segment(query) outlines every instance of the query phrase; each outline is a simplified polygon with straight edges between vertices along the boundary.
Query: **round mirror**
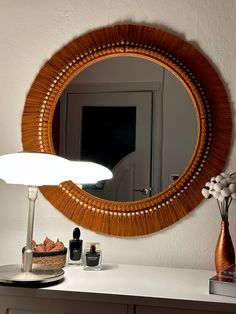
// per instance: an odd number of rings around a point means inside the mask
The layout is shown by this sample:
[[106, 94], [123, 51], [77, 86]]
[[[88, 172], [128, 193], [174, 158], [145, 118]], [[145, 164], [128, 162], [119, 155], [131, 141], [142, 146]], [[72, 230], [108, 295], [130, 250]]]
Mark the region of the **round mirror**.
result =
[[[152, 64], [159, 64], [174, 75], [183, 85], [192, 99], [192, 103], [188, 108], [194, 105], [197, 124], [197, 135], [192, 139], [194, 151], [190, 153], [180, 173], [175, 173], [175, 168], [170, 173], [175, 181], [171, 184], [167, 183], [161, 192], [133, 201], [111, 201], [93, 195], [78, 187], [71, 182], [65, 182], [56, 187], [41, 187], [41, 192], [51, 203], [67, 217], [76, 223], [91, 230], [111, 235], [126, 236], [143, 235], [160, 230], [174, 223], [198, 205], [202, 199], [201, 190], [205, 183], [211, 177], [222, 171], [230, 148], [232, 127], [230, 107], [225, 89], [216, 71], [202, 54], [189, 43], [179, 37], [160, 29], [139, 25], [118, 25], [97, 30], [75, 39], [56, 53], [43, 67], [35, 79], [27, 96], [22, 119], [22, 139], [24, 150], [55, 153], [55, 118], [59, 99], [63, 98], [66, 90], [76, 77], [81, 78], [86, 69], [107, 62], [109, 58], [124, 57], [141, 58]], [[79, 126], [86, 120], [87, 130], [85, 143], [88, 143], [87, 138], [92, 137], [95, 131], [91, 131], [91, 124], [96, 124], [100, 131], [100, 122], [104, 119], [105, 113], [93, 108], [93, 101], [91, 106], [86, 107], [87, 113], [81, 115]], [[138, 114], [134, 115], [132, 107], [131, 113], [116, 113], [124, 122], [129, 131], [129, 136], [136, 138], [136, 127]], [[174, 122], [178, 121], [179, 130], [187, 123], [183, 118], [184, 114], [180, 111], [172, 116]], [[152, 113], [152, 123], [161, 116], [165, 117], [163, 113]], [[155, 130], [151, 132], [151, 138], [158, 137], [158, 122]], [[177, 166], [177, 158], [172, 151], [172, 159], [176, 159], [172, 165]], [[146, 186], [136, 186], [146, 193]], [[134, 138], [131, 147], [131, 156], [134, 149]], [[153, 155], [159, 151], [152, 148], [151, 151]], [[151, 162], [159, 158], [152, 155]], [[113, 112], [106, 121], [110, 122], [110, 116], [115, 117]], [[184, 146], [186, 138], [181, 137]], [[172, 96], [176, 100], [176, 90]], [[173, 106], [177, 106], [175, 101], [171, 108], [172, 113]], [[122, 103], [126, 96], [117, 103]], [[141, 131], [147, 131], [145, 126]], [[159, 176], [153, 175], [153, 180]], [[157, 168], [154, 173], [159, 173]], [[77, 99], [81, 101], [81, 96]]]
[[191, 160], [197, 140], [197, 119], [195, 109], [191, 97], [183, 84], [171, 72], [155, 62], [143, 58], [127, 56], [119, 56], [98, 61], [85, 69], [70, 82], [63, 92], [55, 109], [53, 120], [53, 142], [56, 154], [72, 160], [79, 160], [92, 161], [108, 167], [113, 173], [113, 179], [90, 185], [83, 185], [81, 188], [91, 194], [103, 199], [115, 201], [133, 201], [147, 198], [161, 192], [181, 176]]

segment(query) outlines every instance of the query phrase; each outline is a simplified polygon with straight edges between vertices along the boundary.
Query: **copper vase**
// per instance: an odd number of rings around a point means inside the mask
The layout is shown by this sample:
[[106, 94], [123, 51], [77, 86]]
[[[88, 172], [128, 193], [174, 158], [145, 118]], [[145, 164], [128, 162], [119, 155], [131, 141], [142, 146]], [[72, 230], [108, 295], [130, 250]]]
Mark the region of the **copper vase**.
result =
[[220, 273], [228, 267], [233, 264], [235, 264], [235, 254], [233, 245], [229, 230], [229, 222], [227, 221], [222, 221], [221, 224], [221, 228], [215, 251], [215, 265], [217, 274], [220, 275]]

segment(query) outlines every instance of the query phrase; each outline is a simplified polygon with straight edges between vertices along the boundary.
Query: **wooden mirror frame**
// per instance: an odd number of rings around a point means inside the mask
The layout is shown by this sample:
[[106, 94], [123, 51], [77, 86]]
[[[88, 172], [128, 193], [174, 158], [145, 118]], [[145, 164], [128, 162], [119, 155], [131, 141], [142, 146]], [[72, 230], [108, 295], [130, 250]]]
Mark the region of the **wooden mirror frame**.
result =
[[149, 234], [162, 229], [174, 223], [187, 214], [202, 201], [201, 189], [211, 177], [221, 172], [225, 164], [231, 142], [232, 124], [230, 107], [226, 91], [217, 73], [207, 59], [195, 48], [189, 43], [175, 35], [157, 28], [139, 25], [117, 25], [90, 32], [74, 40], [58, 51], [42, 68], [33, 83], [27, 96], [22, 119], [22, 134], [23, 150], [28, 151], [37, 151], [55, 154], [52, 136], [52, 122], [55, 108], [62, 92], [72, 79], [85, 68], [98, 61], [109, 57], [126, 55], [146, 58], [163, 66], [173, 73], [184, 85], [191, 96], [196, 111], [198, 123], [198, 134], [196, 146], [192, 158], [181, 177], [170, 187], [158, 194], [144, 200], [129, 202], [117, 202], [100, 199], [85, 192], [71, 182], [66, 182], [56, 187], [45, 187], [39, 188], [44, 196], [62, 213], [77, 224], [94, 231], [117, 236], [133, 236]]

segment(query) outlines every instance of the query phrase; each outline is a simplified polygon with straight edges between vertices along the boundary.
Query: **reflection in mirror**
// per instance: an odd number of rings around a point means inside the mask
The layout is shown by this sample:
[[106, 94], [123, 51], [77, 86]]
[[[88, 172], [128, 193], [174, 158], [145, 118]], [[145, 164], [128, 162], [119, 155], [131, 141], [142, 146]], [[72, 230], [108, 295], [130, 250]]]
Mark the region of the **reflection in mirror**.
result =
[[113, 179], [101, 182], [95, 185], [83, 185], [83, 189], [92, 194], [103, 199], [118, 201], [130, 201], [143, 199], [158, 193], [167, 187], [183, 173], [191, 159], [195, 148], [197, 137], [197, 121], [195, 109], [190, 96], [180, 81], [169, 71], [158, 64], [143, 58], [127, 56], [120, 56], [105, 59], [94, 64], [85, 69], [71, 81], [61, 96], [54, 114], [53, 129], [53, 139], [56, 152], [62, 156], [74, 160], [85, 160], [99, 163], [109, 168], [113, 173]]

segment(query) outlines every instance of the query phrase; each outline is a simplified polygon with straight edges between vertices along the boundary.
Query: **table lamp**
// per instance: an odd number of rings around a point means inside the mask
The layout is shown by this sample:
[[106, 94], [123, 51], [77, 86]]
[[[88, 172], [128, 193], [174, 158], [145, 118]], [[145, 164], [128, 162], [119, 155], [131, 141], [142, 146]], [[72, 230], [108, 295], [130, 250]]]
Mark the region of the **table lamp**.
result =
[[97, 164], [88, 162], [74, 162], [58, 156], [45, 153], [35, 152], [20, 152], [0, 156], [0, 178], [8, 184], [22, 184], [28, 186], [28, 191], [29, 207], [26, 245], [23, 251], [23, 260], [22, 265], [8, 265], [0, 266], [0, 283], [18, 285], [32, 285], [54, 283], [59, 282], [63, 277], [65, 272], [61, 269], [57, 269], [42, 265], [32, 265], [32, 259], [33, 255], [32, 248], [35, 202], [37, 198], [38, 191], [38, 187], [44, 185], [57, 185], [65, 181], [71, 180], [76, 183], [93, 183], [102, 180], [110, 179], [113, 176], [109, 169]]

